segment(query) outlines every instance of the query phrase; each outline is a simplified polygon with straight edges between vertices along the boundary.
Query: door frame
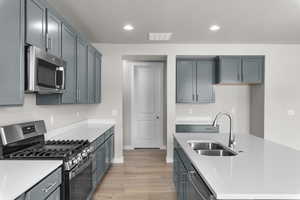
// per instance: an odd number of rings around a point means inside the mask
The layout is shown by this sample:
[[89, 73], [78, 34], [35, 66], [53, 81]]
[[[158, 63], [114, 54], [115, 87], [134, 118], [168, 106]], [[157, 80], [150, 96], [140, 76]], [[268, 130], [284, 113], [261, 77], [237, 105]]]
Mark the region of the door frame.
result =
[[164, 71], [165, 63], [161, 61], [144, 61], [142, 62], [130, 62], [131, 68], [131, 81], [130, 85], [131, 95], [130, 94], [131, 102], [130, 100], [131, 108], [131, 132], [130, 136], [131, 146], [132, 149], [138, 148], [135, 142], [134, 138], [136, 134], [136, 127], [135, 100], [135, 72], [135, 65], [144, 66], [148, 66], [150, 62], [151, 63], [154, 64], [158, 64], [160, 65], [156, 65], [160, 68], [160, 79], [159, 77], [160, 85], [159, 90], [160, 98], [159, 96], [160, 101], [159, 108], [160, 117], [158, 121], [159, 125], [160, 134], [159, 141], [159, 145], [156, 147], [148, 147], [151, 148], [156, 148], [165, 149], [165, 147], [163, 143], [164, 137], [163, 131], [164, 127], [163, 125], [164, 117], [164, 94], [165, 90], [164, 83]]

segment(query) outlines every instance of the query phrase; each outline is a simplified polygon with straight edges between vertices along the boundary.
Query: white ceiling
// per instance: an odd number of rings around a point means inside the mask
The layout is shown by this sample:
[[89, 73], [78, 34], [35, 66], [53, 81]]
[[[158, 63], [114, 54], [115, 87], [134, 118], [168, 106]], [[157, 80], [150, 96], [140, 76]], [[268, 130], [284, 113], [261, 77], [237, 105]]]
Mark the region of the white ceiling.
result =
[[[92, 42], [115, 43], [149, 43], [147, 36], [149, 32], [172, 32], [173, 36], [169, 43], [300, 43], [300, 0], [48, 0], [68, 21], [87, 36]], [[216, 23], [222, 27], [220, 31], [215, 33], [208, 30], [209, 26]], [[131, 23], [136, 29], [131, 32], [125, 32], [122, 28], [126, 23]]]

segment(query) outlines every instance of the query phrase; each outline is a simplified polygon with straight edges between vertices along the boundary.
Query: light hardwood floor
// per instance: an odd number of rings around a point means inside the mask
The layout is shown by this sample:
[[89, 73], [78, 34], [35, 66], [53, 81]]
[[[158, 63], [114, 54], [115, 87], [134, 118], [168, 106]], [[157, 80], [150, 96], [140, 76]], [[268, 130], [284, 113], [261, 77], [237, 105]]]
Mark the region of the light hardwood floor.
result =
[[124, 151], [124, 164], [115, 164], [106, 175], [102, 182], [98, 187], [92, 200], [176, 200], [176, 196], [174, 186], [172, 179], [172, 165], [165, 163], [165, 156], [166, 152], [161, 150], [136, 150], [132, 151]]

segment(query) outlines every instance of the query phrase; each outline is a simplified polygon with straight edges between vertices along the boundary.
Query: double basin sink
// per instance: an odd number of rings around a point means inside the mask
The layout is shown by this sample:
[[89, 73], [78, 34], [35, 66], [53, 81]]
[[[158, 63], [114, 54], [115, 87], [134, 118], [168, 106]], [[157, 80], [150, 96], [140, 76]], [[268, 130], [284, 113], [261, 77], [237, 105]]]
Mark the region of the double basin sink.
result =
[[208, 142], [190, 141], [192, 142], [188, 142], [188, 144], [197, 154], [205, 156], [220, 156], [218, 157], [227, 156], [235, 156], [238, 154], [229, 148], [219, 143], [213, 142]]

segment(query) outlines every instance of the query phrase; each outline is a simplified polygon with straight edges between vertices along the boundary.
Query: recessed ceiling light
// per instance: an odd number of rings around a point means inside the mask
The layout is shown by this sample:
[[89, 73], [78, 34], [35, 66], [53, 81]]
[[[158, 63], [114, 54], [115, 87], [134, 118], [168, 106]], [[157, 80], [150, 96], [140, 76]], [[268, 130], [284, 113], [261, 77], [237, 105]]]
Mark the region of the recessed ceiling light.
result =
[[210, 26], [209, 30], [210, 28], [210, 30], [215, 32], [220, 30], [222, 28], [218, 25], [213, 25], [211, 26]]
[[124, 26], [123, 29], [127, 31], [131, 31], [135, 29], [134, 28], [131, 24], [128, 24]]

